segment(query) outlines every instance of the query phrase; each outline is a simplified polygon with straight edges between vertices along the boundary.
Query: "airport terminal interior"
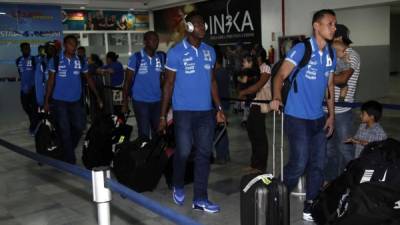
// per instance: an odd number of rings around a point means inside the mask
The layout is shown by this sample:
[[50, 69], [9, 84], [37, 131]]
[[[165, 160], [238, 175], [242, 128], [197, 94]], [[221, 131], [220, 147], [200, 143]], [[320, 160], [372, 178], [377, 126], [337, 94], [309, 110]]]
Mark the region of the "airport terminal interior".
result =
[[[186, 28], [182, 27], [182, 16], [196, 10], [203, 14], [204, 20], [208, 25], [205, 42], [229, 51], [240, 46], [250, 51], [256, 44], [264, 46], [272, 65], [280, 59], [292, 42], [311, 35], [311, 20], [314, 12], [327, 8], [335, 11], [337, 23], [346, 25], [350, 31], [351, 47], [358, 52], [361, 60], [360, 73], [355, 94], [355, 102], [360, 103], [370, 100], [375, 100], [385, 105], [380, 123], [388, 136], [400, 140], [400, 41], [400, 0], [346, 0], [253, 0], [249, 1], [231, 0], [51, 0], [8, 1], [0, 0], [0, 139], [35, 153], [35, 139], [28, 130], [29, 121], [20, 104], [20, 83], [14, 60], [21, 55], [20, 42], [31, 42], [32, 55], [37, 55], [37, 47], [49, 41], [60, 40], [67, 35], [76, 35], [79, 45], [86, 48], [86, 55], [96, 54], [104, 61], [108, 52], [112, 51], [119, 55], [119, 60], [126, 70], [130, 56], [143, 49], [143, 34], [151, 29], [157, 32], [160, 40], [158, 50], [166, 52], [184, 37]], [[96, 205], [93, 201], [92, 183], [69, 173], [38, 162], [0, 145], [0, 225], [92, 225], [99, 224]], [[240, 181], [250, 163], [251, 145], [243, 119], [243, 112], [234, 109], [236, 102], [231, 99], [229, 108], [225, 113], [228, 120], [227, 131], [229, 139], [230, 160], [222, 163], [218, 162], [211, 165], [208, 187], [209, 199], [221, 206], [221, 212], [213, 214], [192, 209], [193, 184], [185, 185], [186, 201], [181, 207], [173, 202], [171, 192], [163, 176], [154, 191], [141, 193], [161, 205], [204, 225], [248, 225], [240, 223]], [[130, 200], [118, 193], [113, 192], [110, 211], [112, 225], [150, 225], [175, 223]], [[294, 189], [301, 194], [290, 195], [290, 225], [311, 225], [315, 223], [303, 220], [304, 182]], [[272, 135], [273, 112], [268, 112], [265, 122], [268, 140], [268, 155], [267, 172], [272, 173], [273, 157]], [[85, 168], [81, 159], [85, 135], [91, 124], [88, 116], [88, 123], [75, 152], [78, 166]], [[129, 140], [134, 141], [138, 135], [135, 113], [131, 113], [126, 122], [134, 128]], [[355, 133], [360, 123], [360, 109], [357, 105], [352, 111], [353, 115], [352, 128]], [[12, 17], [23, 18], [14, 24], [5, 23], [8, 12], [16, 12]], [[289, 154], [288, 140], [285, 135], [283, 155], [285, 165], [288, 160]], [[235, 99], [237, 95], [232, 77], [229, 82], [231, 97]], [[96, 24], [94, 20], [104, 16], [115, 23]], [[276, 169], [280, 169], [279, 137], [276, 149]], [[277, 116], [277, 136], [281, 133], [279, 116]], [[228, 65], [228, 59], [224, 59], [224, 64]], [[110, 90], [105, 95], [113, 95]], [[239, 54], [232, 57], [239, 58]]]

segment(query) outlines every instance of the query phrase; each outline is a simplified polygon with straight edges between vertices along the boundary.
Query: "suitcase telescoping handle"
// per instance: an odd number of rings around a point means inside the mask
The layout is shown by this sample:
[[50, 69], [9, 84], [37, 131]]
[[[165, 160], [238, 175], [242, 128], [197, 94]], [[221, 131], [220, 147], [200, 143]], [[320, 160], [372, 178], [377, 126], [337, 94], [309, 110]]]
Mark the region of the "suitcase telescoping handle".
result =
[[225, 122], [221, 123], [218, 123], [217, 126], [218, 134], [214, 140], [213, 142], [213, 146], [217, 146], [216, 145], [220, 140], [224, 134], [227, 128], [227, 126]]
[[[273, 114], [273, 142], [272, 146], [273, 160], [273, 174], [275, 178], [276, 176], [276, 111], [274, 111]], [[280, 115], [281, 113], [281, 126], [280, 145], [280, 168], [281, 176], [280, 174], [281, 180], [282, 182], [283, 180], [283, 144], [284, 120], [284, 114], [282, 110], [281, 109]]]

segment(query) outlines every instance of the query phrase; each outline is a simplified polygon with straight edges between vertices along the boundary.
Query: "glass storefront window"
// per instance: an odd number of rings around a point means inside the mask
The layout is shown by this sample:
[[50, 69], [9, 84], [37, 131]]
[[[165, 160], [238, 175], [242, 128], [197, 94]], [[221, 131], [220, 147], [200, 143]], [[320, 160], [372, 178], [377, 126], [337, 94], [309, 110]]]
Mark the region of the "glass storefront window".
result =
[[128, 33], [108, 33], [108, 50], [114, 52], [119, 55], [118, 59], [123, 65], [127, 65], [129, 57], [129, 48], [128, 37]]
[[135, 52], [140, 51], [143, 47], [143, 33], [131, 33], [131, 54], [134, 54]]

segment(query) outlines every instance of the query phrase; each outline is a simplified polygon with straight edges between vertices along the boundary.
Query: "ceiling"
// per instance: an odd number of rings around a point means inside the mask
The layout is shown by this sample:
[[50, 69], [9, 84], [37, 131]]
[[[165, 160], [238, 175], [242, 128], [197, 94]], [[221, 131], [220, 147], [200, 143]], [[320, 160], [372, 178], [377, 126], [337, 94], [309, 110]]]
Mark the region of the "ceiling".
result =
[[175, 6], [184, 4], [197, 2], [206, 0], [10, 0], [0, 0], [0, 2], [11, 3], [37, 4], [43, 4], [60, 5], [64, 8], [77, 8], [84, 7], [88, 9], [112, 9], [125, 10], [129, 9], [140, 10], [153, 10]]

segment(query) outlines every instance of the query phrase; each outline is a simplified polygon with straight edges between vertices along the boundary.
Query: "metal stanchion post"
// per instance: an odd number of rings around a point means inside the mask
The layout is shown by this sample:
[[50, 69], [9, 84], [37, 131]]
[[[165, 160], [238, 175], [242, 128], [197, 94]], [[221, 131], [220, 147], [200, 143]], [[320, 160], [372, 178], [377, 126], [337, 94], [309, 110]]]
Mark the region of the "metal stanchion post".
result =
[[297, 187], [293, 190], [291, 194], [294, 196], [302, 197], [306, 195], [305, 178], [305, 176], [301, 176], [298, 182]]
[[110, 202], [112, 198], [111, 191], [106, 187], [105, 186], [105, 180], [106, 178], [110, 178], [110, 171], [108, 167], [100, 167], [98, 168], [94, 168], [92, 171], [92, 179], [93, 197], [93, 201], [96, 202], [97, 206], [98, 220], [98, 225], [110, 225]]

